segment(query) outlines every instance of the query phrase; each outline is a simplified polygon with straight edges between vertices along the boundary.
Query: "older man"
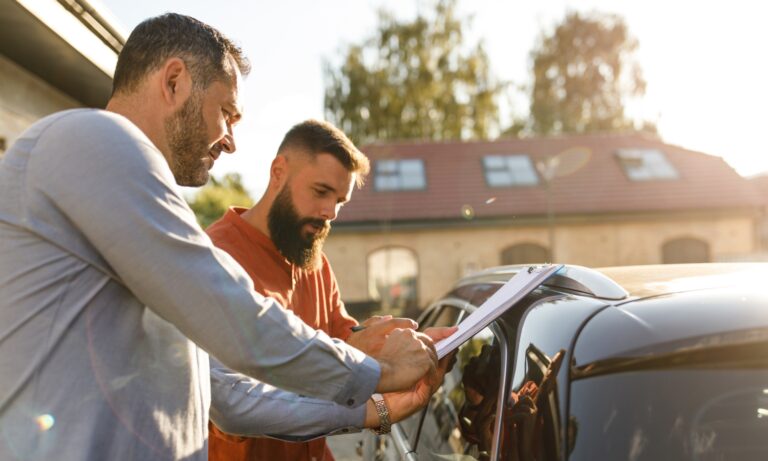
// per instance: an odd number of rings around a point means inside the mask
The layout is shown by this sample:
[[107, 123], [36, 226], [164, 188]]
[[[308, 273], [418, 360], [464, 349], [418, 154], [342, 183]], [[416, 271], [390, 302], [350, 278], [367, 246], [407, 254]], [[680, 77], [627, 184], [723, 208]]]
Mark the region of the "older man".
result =
[[19, 137], [0, 163], [0, 459], [102, 460], [107, 459], [205, 459], [210, 386], [207, 354], [196, 346], [218, 357], [224, 365], [289, 390], [352, 407], [364, 404], [374, 392], [408, 388], [436, 367], [431, 341], [407, 329], [389, 335], [376, 360], [309, 327], [273, 300], [257, 294], [247, 274], [225, 253], [213, 247], [197, 224], [177, 185], [198, 186], [206, 182], [209, 169], [221, 153], [236, 150], [231, 128], [241, 117], [237, 91], [249, 65], [239, 49], [216, 30], [186, 15], [167, 14], [144, 22], [133, 31], [118, 59], [112, 97], [106, 110], [75, 110], [58, 113], [39, 121]]

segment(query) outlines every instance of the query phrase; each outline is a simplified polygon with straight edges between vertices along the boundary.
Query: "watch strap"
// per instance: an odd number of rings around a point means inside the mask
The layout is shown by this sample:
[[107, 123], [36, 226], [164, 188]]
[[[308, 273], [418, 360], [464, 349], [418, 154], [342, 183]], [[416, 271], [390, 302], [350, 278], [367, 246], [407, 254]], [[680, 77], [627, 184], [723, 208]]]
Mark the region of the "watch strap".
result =
[[388, 408], [384, 398], [380, 393], [374, 393], [371, 397], [374, 403], [379, 419], [380, 424], [378, 429], [372, 429], [373, 432], [379, 435], [389, 434], [391, 427], [391, 422]]

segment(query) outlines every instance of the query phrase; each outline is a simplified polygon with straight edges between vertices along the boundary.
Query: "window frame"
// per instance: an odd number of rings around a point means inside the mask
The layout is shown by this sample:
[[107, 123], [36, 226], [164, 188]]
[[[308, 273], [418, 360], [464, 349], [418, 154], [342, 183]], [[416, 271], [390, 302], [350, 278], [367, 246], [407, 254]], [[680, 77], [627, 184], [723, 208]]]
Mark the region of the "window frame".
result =
[[[685, 235], [667, 239], [662, 242], [660, 246], [660, 264], [676, 264], [707, 263], [712, 262], [712, 244], [706, 239], [697, 236]], [[697, 258], [688, 258], [692, 254], [696, 254], [702, 249], [705, 257], [702, 261]], [[681, 255], [686, 256], [681, 258]]]
[[[503, 247], [499, 253], [500, 265], [505, 266], [540, 264], [545, 263], [552, 260], [552, 252], [550, 248], [534, 241], [525, 240], [515, 243]], [[507, 257], [511, 256], [512, 250], [516, 250], [520, 253], [527, 252], [529, 253], [542, 251], [546, 254], [546, 257], [539, 261], [529, 260], [509, 261]]]
[[[627, 148], [616, 149], [615, 153], [615, 157], [626, 178], [630, 181], [636, 183], [641, 183], [657, 181], [674, 181], [682, 179], [680, 173], [670, 160], [668, 154], [663, 150], [656, 148]], [[646, 163], [646, 156], [658, 155], [665, 164], [665, 168], [669, 168], [672, 174], [671, 176], [659, 176], [658, 172], [654, 173], [653, 165]], [[643, 164], [639, 167], [634, 168], [629, 164], [636, 159], [641, 160]], [[649, 177], [638, 177], [637, 174], [633, 174], [632, 171], [644, 171]]]
[[[424, 159], [419, 157], [410, 157], [408, 158], [388, 158], [376, 159], [374, 163], [373, 182], [374, 191], [379, 192], [394, 192], [423, 191], [427, 189], [426, 163]], [[405, 187], [403, 184], [403, 173], [402, 164], [406, 162], [417, 162], [420, 168], [422, 186], [418, 187]], [[389, 180], [394, 179], [397, 184], [395, 187], [382, 187], [380, 184], [380, 178], [385, 178]], [[390, 161], [393, 165], [393, 172], [389, 173], [389, 168], [385, 168]], [[387, 173], [383, 175], [383, 169], [387, 169]]]
[[365, 255], [366, 267], [365, 278], [367, 295], [367, 299], [377, 303], [382, 306], [381, 294], [379, 292], [379, 299], [372, 295], [371, 290], [371, 284], [372, 278], [376, 273], [372, 271], [370, 261], [373, 255], [383, 251], [404, 250], [412, 257], [415, 265], [413, 305], [418, 306], [419, 304], [420, 292], [421, 262], [416, 251], [410, 247], [403, 245], [393, 244], [376, 247]]
[[[507, 188], [530, 187], [537, 187], [542, 184], [542, 180], [534, 162], [529, 154], [520, 153], [508, 154], [497, 153], [495, 154], [486, 154], [482, 156], [481, 161], [483, 172], [483, 176], [487, 187], [495, 189]], [[515, 170], [510, 169], [509, 158], [521, 158], [526, 160], [535, 181], [532, 183], [525, 183], [515, 182], [513, 173]], [[489, 174], [494, 173], [499, 173], [502, 172], [508, 174], [512, 180], [510, 184], [493, 184], [489, 178]], [[488, 165], [489, 161], [497, 158], [502, 160], [504, 164], [504, 168], [495, 168]]]

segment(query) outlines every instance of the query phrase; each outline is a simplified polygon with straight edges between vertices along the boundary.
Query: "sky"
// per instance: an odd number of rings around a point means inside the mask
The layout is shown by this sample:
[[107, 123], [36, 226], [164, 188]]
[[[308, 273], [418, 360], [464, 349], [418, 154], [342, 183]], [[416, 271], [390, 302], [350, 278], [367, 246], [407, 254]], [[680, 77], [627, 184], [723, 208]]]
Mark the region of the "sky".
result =
[[[748, 0], [713, 1], [707, 0], [530, 0], [524, 3], [507, 0], [458, 0], [459, 16], [472, 18], [467, 39], [472, 43], [482, 40], [491, 60], [492, 71], [501, 80], [522, 84], [530, 82], [530, 53], [542, 28], [550, 29], [570, 11], [615, 13], [623, 16], [639, 44], [636, 55], [648, 84], [644, 99], [628, 108], [632, 115], [655, 121], [664, 142], [723, 157], [737, 171], [746, 177], [768, 171], [768, 137], [764, 133], [768, 119], [768, 29], [764, 25], [766, 5]], [[338, 61], [345, 46], [366, 40], [376, 28], [378, 11], [383, 7], [402, 19], [414, 18], [418, 11], [429, 12], [430, 0], [217, 0], [94, 0], [109, 10], [126, 33], [145, 18], [171, 11], [191, 15], [221, 30], [244, 49], [254, 66], [243, 86], [241, 100], [245, 108], [243, 120], [235, 129], [237, 153], [219, 158], [212, 172], [216, 177], [228, 172], [240, 172], [249, 191], [256, 198], [262, 194], [268, 178], [268, 167], [285, 132], [295, 124], [309, 118], [323, 118], [323, 61]], [[525, 115], [527, 101], [517, 96], [510, 110]]]

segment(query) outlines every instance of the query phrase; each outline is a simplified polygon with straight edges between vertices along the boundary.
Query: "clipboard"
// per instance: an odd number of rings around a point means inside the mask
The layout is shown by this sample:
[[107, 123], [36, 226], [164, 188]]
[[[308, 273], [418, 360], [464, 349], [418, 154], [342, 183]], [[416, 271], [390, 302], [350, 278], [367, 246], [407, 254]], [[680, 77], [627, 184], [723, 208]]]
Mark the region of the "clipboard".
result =
[[563, 267], [563, 264], [548, 264], [539, 266], [531, 266], [518, 272], [471, 314], [464, 319], [458, 326], [458, 330], [451, 336], [442, 340], [435, 344], [438, 358], [441, 359], [486, 327], [492, 322]]

